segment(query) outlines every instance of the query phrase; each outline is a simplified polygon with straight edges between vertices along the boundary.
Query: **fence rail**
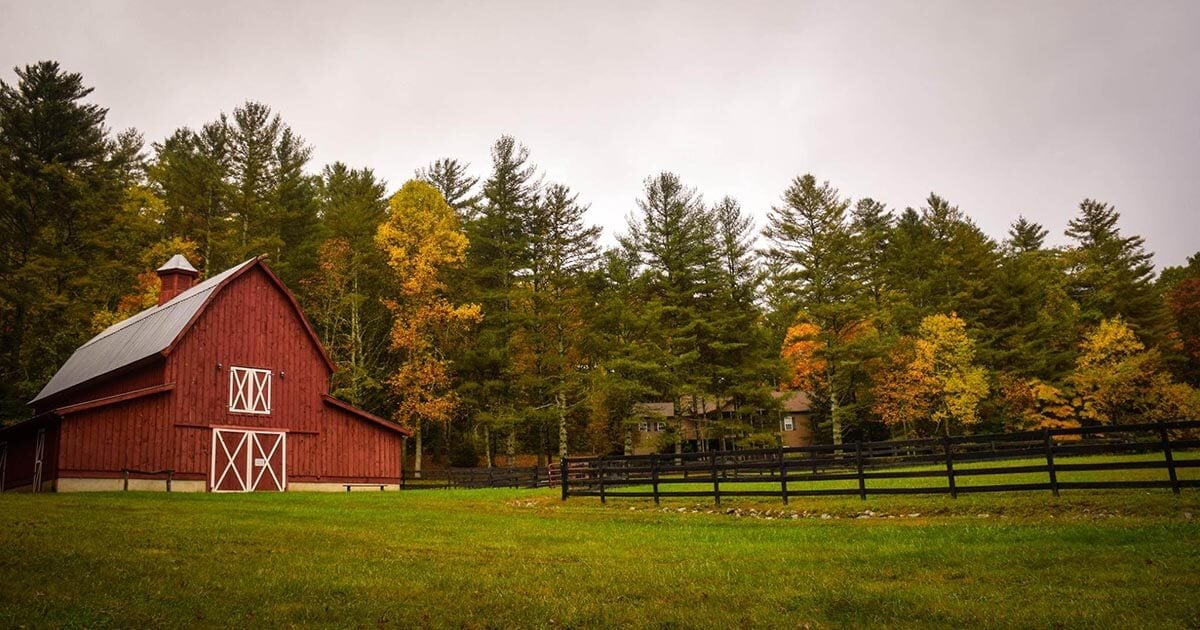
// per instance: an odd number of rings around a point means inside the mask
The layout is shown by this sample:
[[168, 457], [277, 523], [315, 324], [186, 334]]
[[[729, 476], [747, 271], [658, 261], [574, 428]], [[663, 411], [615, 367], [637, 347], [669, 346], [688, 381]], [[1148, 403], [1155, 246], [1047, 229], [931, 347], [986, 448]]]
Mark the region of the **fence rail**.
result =
[[532, 488], [543, 487], [547, 485], [548, 474], [546, 468], [530, 467], [495, 467], [493, 468], [454, 468], [422, 472], [419, 477], [407, 471], [401, 476], [401, 490], [464, 488]]
[[[954, 498], [963, 493], [1026, 491], [1050, 491], [1056, 497], [1063, 489], [1168, 488], [1178, 495], [1182, 487], [1200, 488], [1200, 479], [1180, 479], [1179, 469], [1200, 468], [1200, 459], [1177, 460], [1174, 453], [1200, 447], [1200, 420], [1145, 424], [1054, 429], [1016, 433], [730, 451], [562, 459], [555, 478], [561, 480], [562, 501], [572, 497], [599, 497], [602, 502], [619, 497], [653, 498], [657, 504], [662, 497], [711, 497], [719, 505], [722, 497], [779, 497], [785, 503], [794, 496], [859, 496], [895, 494], [948, 494]], [[1059, 473], [1121, 470], [1165, 470], [1165, 478], [1103, 481], [1062, 481]], [[1161, 453], [1162, 459], [1146, 460], [1070, 462], [1070, 458], [1089, 455], [1142, 455]], [[959, 484], [970, 477], [1045, 474], [1044, 480], [1015, 480], [1010, 483]], [[881, 480], [943, 479], [945, 484], [875, 485], [870, 482]], [[856, 481], [853, 487], [811, 487], [821, 482]], [[1004, 465], [1004, 460], [1026, 460], [1036, 458], [1045, 463]]]

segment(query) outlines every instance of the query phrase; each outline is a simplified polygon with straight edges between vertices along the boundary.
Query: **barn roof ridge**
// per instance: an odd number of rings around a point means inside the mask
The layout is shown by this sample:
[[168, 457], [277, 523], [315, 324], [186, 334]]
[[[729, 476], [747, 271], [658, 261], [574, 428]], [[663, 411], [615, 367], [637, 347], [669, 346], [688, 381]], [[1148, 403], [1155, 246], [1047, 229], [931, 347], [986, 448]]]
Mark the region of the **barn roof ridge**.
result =
[[[30, 404], [36, 403], [55, 395], [152, 358], [156, 355], [167, 356], [196, 320], [220, 289], [249, 269], [264, 261], [264, 256], [257, 256], [232, 267], [198, 284], [163, 304], [149, 308], [110, 326], [82, 345], [67, 360]], [[261, 267], [291, 303], [317, 347], [322, 358], [331, 369], [335, 368], [292, 294], [266, 265]]]

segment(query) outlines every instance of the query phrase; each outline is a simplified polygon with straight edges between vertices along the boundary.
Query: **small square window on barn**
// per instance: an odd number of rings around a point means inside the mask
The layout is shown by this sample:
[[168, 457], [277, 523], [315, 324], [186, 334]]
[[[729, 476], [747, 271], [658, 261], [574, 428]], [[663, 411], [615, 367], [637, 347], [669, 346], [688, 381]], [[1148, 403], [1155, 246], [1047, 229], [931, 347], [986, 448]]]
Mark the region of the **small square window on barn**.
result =
[[655, 432], [664, 432], [666, 427], [665, 422], [654, 422], [654, 428]]
[[795, 428], [794, 416], [785, 416], [783, 419], [783, 431], [793, 431]]
[[239, 367], [230, 367], [229, 402], [229, 411], [237, 413], [264, 414], [271, 414], [271, 370]]
[[638, 430], [641, 432], [648, 432], [649, 430], [649, 424], [646, 422], [640, 422], [638, 426]]

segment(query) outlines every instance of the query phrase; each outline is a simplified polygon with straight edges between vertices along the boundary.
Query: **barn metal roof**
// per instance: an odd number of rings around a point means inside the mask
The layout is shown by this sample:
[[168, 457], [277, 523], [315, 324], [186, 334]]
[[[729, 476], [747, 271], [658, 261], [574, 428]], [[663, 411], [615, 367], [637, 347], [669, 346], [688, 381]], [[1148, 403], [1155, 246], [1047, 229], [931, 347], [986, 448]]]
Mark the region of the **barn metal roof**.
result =
[[51, 396], [162, 352], [171, 345], [222, 282], [258, 259], [254, 258], [246, 261], [200, 283], [164, 304], [150, 308], [109, 327], [76, 350], [30, 404], [36, 403]]

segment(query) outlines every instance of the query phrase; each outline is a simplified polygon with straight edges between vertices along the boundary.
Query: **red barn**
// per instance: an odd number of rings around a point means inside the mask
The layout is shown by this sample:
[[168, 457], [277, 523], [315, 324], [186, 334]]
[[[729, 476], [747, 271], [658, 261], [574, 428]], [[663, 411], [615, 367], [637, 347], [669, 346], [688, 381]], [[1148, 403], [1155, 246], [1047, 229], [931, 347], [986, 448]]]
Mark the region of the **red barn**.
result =
[[328, 383], [334, 367], [291, 293], [260, 257], [252, 259], [192, 286], [199, 273], [178, 254], [157, 271], [163, 283], [159, 304], [105, 330], [76, 350], [33, 401], [34, 417], [0, 430], [0, 488], [69, 491], [122, 489], [128, 476], [131, 489], [165, 489], [168, 469], [173, 491], [343, 490], [345, 484], [369, 483], [394, 487], [400, 481], [403, 428], [329, 396]]

